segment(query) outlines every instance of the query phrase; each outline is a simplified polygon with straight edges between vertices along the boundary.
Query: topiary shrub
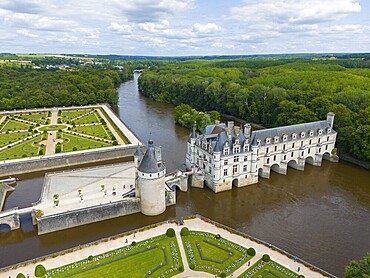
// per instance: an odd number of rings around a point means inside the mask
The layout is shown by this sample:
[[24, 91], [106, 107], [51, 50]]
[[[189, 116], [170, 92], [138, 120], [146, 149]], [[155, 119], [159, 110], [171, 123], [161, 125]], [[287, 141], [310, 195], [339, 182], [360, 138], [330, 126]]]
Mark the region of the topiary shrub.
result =
[[220, 275], [221, 278], [225, 278], [226, 276], [226, 275], [223, 271]]
[[77, 151], [77, 147], [75, 145], [72, 150], [75, 151]]
[[268, 262], [270, 261], [270, 256], [267, 254], [265, 254], [262, 256], [262, 260], [267, 263]]
[[131, 246], [136, 246], [136, 242], [134, 240], [131, 244]]
[[255, 256], [256, 252], [254, 248], [248, 248], [247, 253], [247, 254], [251, 256]]
[[220, 233], [219, 235], [218, 233], [215, 237], [216, 239], [220, 239], [221, 237]]
[[89, 255], [88, 258], [89, 261], [92, 261], [93, 260], [93, 256], [91, 255]]
[[182, 265], [177, 269], [181, 272], [183, 272], [184, 271], [184, 267]]
[[17, 278], [25, 278], [25, 275], [22, 273], [18, 273], [16, 277]]
[[114, 140], [113, 142], [113, 146], [119, 145], [118, 144], [117, 140]]
[[175, 236], [175, 230], [173, 228], [169, 228], [168, 230], [167, 228], [166, 235], [171, 238]]
[[41, 264], [40, 264], [35, 267], [35, 271], [34, 273], [36, 277], [41, 277], [45, 275], [46, 273], [46, 271], [45, 267]]
[[190, 269], [194, 270], [195, 269], [195, 265], [194, 264], [190, 264], [189, 267]]
[[190, 233], [189, 229], [187, 227], [183, 227], [181, 230], [180, 235], [183, 236], [188, 236]]

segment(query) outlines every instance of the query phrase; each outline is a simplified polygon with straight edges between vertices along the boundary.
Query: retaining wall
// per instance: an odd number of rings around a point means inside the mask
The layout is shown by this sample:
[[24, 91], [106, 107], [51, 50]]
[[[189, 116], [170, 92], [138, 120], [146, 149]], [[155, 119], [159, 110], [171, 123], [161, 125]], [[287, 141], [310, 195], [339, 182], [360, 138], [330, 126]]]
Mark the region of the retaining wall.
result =
[[137, 147], [136, 145], [126, 145], [122, 146], [110, 147], [105, 149], [101, 149], [82, 151], [66, 154], [58, 154], [50, 156], [44, 156], [32, 158], [19, 159], [11, 161], [6, 161], [0, 162], [0, 176], [6, 176], [47, 170], [65, 167], [86, 164], [96, 162], [122, 158], [125, 157], [133, 157]]

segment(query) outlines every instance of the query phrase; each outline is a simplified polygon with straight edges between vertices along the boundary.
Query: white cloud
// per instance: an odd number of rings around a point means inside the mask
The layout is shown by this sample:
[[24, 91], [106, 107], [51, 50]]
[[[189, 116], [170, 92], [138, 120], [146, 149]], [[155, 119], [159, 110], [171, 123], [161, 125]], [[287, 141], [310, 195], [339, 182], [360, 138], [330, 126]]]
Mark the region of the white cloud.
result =
[[195, 23], [193, 27], [193, 29], [196, 33], [203, 34], [208, 34], [220, 32], [222, 30], [221, 27], [214, 23], [208, 23], [204, 25], [203, 24]]
[[112, 22], [108, 28], [110, 30], [113, 32], [115, 32], [121, 34], [131, 34], [133, 31], [133, 27], [131, 25], [125, 24], [120, 24], [116, 22]]
[[27, 30], [25, 29], [20, 29], [16, 30], [16, 33], [29, 37], [34, 38], [40, 37], [38, 35], [34, 34], [33, 34]]

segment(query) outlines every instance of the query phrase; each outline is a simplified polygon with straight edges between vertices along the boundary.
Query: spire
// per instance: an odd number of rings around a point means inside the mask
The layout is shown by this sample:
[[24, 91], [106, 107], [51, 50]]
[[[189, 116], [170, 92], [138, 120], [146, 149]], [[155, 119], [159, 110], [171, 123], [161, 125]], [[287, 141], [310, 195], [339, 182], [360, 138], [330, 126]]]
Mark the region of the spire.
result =
[[196, 130], [196, 124], [194, 123], [192, 131], [190, 138], [196, 138], [197, 137]]
[[156, 154], [154, 144], [152, 139], [149, 139], [148, 143], [148, 147], [146, 152], [138, 169], [140, 172], [149, 173], [156, 173], [161, 171], [165, 168], [164, 167], [162, 163], [158, 163]]
[[255, 134], [252, 140], [251, 146], [258, 146], [258, 144], [257, 139]]
[[137, 148], [134, 154], [134, 156], [143, 156], [144, 154], [141, 149], [141, 147], [138, 142]]

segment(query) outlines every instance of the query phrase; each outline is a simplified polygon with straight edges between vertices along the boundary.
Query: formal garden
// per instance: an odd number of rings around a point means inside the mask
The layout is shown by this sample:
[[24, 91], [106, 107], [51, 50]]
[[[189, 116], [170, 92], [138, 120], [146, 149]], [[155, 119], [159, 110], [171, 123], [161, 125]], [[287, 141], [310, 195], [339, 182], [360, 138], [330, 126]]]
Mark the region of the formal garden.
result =
[[[117, 131], [118, 128], [111, 122], [109, 118], [101, 109], [91, 108], [85, 108], [83, 109], [67, 110], [33, 111], [30, 112], [26, 111], [15, 114], [10, 114], [0, 115], [0, 160], [5, 160], [23, 158], [41, 155], [92, 149], [113, 146], [121, 144], [127, 141], [120, 132], [115, 133], [121, 138], [116, 138], [111, 129]], [[51, 150], [46, 154], [46, 147], [51, 144]]]
[[291, 271], [276, 262], [271, 260], [269, 256], [266, 253], [261, 259], [256, 262], [253, 266], [243, 273], [240, 277], [243, 278], [257, 277], [272, 278], [303, 278], [304, 276]]
[[76, 277], [158, 277], [164, 278], [171, 277], [183, 271], [184, 269], [182, 262], [181, 256], [176, 238], [172, 233], [167, 231], [166, 234], [158, 236], [139, 242], [133, 242], [127, 246], [94, 256], [89, 256], [82, 260], [66, 265], [46, 271], [45, 277], [67, 277], [71, 276]]
[[244, 264], [254, 256], [255, 252], [253, 248], [246, 248], [223, 238], [221, 236], [206, 232], [198, 231], [189, 231], [185, 226], [181, 231], [181, 236], [190, 268], [196, 271], [201, 271], [210, 273], [222, 277], [228, 276]]

